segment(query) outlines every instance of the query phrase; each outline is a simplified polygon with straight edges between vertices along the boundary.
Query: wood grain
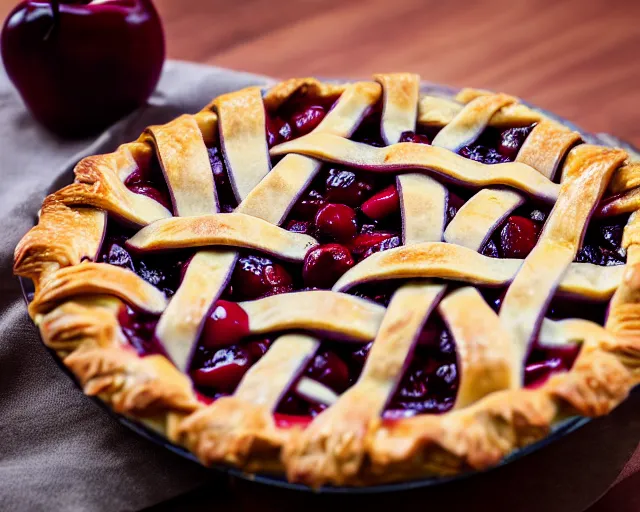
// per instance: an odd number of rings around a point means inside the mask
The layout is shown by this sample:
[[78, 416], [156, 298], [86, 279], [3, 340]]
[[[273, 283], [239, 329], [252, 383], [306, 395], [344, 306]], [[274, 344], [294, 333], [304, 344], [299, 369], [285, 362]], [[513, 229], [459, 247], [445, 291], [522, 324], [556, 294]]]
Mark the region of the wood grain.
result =
[[[640, 68], [638, 54], [640, 50], [640, 2], [608, 0], [531, 0], [527, 1], [493, 0], [470, 2], [431, 0], [208, 0], [155, 0], [164, 21], [170, 57], [282, 77], [315, 75], [321, 77], [369, 77], [373, 72], [410, 71], [420, 73], [424, 80], [457, 86], [473, 86], [511, 93], [558, 114], [591, 131], [606, 131], [640, 146]], [[0, 18], [4, 19], [16, 0], [0, 0]]]

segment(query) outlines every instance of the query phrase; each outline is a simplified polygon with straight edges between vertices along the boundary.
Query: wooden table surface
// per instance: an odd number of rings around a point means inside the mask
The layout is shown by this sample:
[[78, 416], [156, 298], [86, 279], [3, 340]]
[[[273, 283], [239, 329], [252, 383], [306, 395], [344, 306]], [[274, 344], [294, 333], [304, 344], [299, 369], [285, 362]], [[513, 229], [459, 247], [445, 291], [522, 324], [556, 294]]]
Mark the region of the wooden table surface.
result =
[[[320, 76], [367, 77], [375, 72], [410, 71], [420, 73], [424, 80], [457, 86], [471, 86], [511, 93], [558, 114], [591, 131], [606, 131], [640, 146], [640, 59], [640, 0], [495, 0], [467, 2], [434, 0], [154, 0], [165, 23], [169, 57], [255, 72], [284, 78], [294, 76]], [[4, 18], [17, 0], [0, 0], [0, 20]]]

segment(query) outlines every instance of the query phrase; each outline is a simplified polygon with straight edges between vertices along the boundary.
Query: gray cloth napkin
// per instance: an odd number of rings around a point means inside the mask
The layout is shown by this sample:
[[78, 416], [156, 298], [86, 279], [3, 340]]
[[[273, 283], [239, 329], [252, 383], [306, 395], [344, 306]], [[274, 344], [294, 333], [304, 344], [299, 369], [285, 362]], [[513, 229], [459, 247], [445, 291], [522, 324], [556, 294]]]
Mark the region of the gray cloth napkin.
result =
[[123, 426], [81, 393], [47, 353], [27, 315], [18, 281], [12, 274], [13, 251], [18, 241], [35, 222], [36, 214], [45, 195], [71, 181], [73, 165], [83, 156], [110, 151], [123, 142], [135, 139], [146, 126], [166, 122], [184, 112], [195, 112], [219, 94], [268, 81], [265, 77], [180, 62], [167, 62], [158, 88], [148, 105], [120, 122], [95, 140], [63, 141], [52, 136], [33, 121], [1, 66], [0, 74], [0, 259], [0, 510], [110, 510], [136, 510], [188, 491], [209, 478], [204, 469], [140, 437]]

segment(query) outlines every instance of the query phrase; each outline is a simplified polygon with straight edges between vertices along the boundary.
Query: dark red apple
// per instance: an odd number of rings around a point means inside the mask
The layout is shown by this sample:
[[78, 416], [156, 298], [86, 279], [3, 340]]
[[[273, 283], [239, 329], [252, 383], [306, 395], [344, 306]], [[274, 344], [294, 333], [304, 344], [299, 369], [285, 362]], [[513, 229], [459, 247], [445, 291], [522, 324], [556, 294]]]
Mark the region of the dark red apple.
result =
[[150, 0], [87, 0], [47, 1], [27, 0], [20, 3], [6, 19], [2, 33], [2, 57], [8, 74], [36, 119], [55, 133], [66, 136], [84, 136], [98, 132], [145, 103], [158, 82], [165, 56], [164, 34], [158, 13]]

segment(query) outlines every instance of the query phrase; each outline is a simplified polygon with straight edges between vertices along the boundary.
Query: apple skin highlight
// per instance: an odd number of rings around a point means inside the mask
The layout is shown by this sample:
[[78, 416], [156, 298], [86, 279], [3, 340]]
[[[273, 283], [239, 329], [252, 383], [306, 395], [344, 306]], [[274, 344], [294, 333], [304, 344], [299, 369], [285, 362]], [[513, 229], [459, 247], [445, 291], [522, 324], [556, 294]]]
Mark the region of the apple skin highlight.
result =
[[7, 18], [2, 30], [1, 47], [2, 58], [8, 75], [20, 93], [24, 102], [35, 118], [52, 132], [64, 137], [85, 137], [99, 132], [145, 103], [157, 85], [165, 58], [165, 41], [161, 20], [151, 0], [99, 0], [80, 2], [67, 2], [26, 0], [17, 5]]

